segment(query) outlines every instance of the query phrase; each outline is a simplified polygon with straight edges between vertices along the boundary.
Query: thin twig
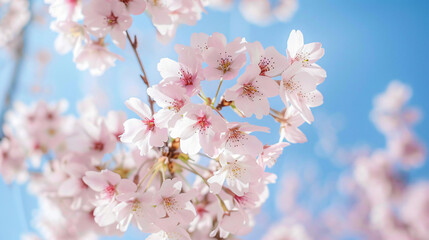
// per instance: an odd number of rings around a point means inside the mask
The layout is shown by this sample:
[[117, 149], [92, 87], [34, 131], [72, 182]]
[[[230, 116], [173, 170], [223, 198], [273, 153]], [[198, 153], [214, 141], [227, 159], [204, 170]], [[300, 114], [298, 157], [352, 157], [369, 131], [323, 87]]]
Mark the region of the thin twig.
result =
[[[137, 50], [138, 44], [136, 36], [134, 36], [134, 42], [131, 38], [127, 30], [126, 33], [129, 42], [132, 47], [133, 50], [137, 59], [143, 75], [140, 75], [141, 78], [145, 84], [147, 88], [151, 88], [150, 87], [149, 81], [148, 81], [146, 72], [142, 63], [141, 59]], [[154, 102], [152, 98], [147, 94], [148, 98], [148, 100], [152, 114], [154, 114]]]

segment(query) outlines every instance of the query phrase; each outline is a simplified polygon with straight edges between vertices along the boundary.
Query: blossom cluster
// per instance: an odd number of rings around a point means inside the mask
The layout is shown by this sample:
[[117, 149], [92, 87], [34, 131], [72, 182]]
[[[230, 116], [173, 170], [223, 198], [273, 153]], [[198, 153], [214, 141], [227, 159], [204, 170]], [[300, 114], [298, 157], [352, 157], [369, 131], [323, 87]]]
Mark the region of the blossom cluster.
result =
[[[5, 127], [6, 137], [1, 141], [0, 170], [4, 179], [8, 182], [30, 178], [30, 190], [40, 198], [41, 208], [36, 223], [46, 239], [92, 239], [100, 235], [122, 234], [132, 225], [151, 235], [146, 239], [234, 239], [251, 231], [255, 223], [254, 217], [268, 197], [268, 184], [275, 182], [276, 176], [266, 170], [274, 165], [285, 147], [292, 143], [305, 142], [307, 137], [297, 128], [305, 122], [311, 123], [314, 119], [311, 109], [322, 104], [323, 98], [317, 87], [326, 77], [325, 71], [315, 63], [323, 56], [324, 51], [320, 43], [304, 44], [302, 32], [293, 30], [290, 35], [285, 56], [272, 47], [264, 48], [259, 42], [249, 43], [240, 37], [230, 42], [221, 33], [192, 35], [191, 46], [177, 45], [178, 61], [165, 58], [159, 62], [158, 68], [163, 80], [147, 89], [147, 93], [160, 108], [157, 112], [153, 104], [149, 105], [137, 98], [131, 98], [124, 103], [139, 117], [127, 119], [124, 112], [111, 112], [102, 117], [90, 101], [83, 101], [78, 107], [80, 118], [64, 114], [67, 106], [64, 102], [53, 104], [40, 102], [33, 106], [15, 104], [14, 111], [8, 112], [8, 123]], [[269, 132], [270, 128], [250, 124], [246, 120], [254, 115], [259, 119], [269, 115], [280, 123], [280, 142], [270, 145], [264, 144], [251, 132]], [[201, 85], [204, 81], [219, 82], [215, 96], [210, 97], [205, 94]], [[279, 95], [284, 105], [283, 111], [272, 108], [268, 99]], [[230, 108], [242, 121], [228, 121], [223, 114]], [[236, 84], [222, 92], [222, 83], [228, 81]], [[26, 159], [30, 159], [31, 167], [27, 167]], [[42, 165], [43, 172], [34, 171]]]
[[49, 5], [49, 14], [55, 19], [51, 25], [51, 29], [59, 34], [55, 42], [55, 47], [58, 52], [64, 54], [72, 51], [74, 61], [79, 70], [84, 70], [88, 69], [92, 75], [102, 75], [106, 69], [114, 66], [116, 60], [124, 60], [121, 56], [112, 52], [107, 48], [106, 37], [109, 36], [113, 43], [118, 47], [124, 49], [127, 38], [127, 31], [131, 26], [133, 22], [133, 16], [142, 15], [146, 10], [151, 19], [153, 24], [157, 31], [158, 39], [162, 41], [167, 41], [173, 37], [179, 24], [183, 24], [194, 25], [201, 17], [204, 7], [201, 0], [182, 0], [178, 1], [158, 0], [45, 0]]
[[321, 217], [311, 217], [309, 210], [297, 202], [299, 184], [301, 180], [297, 176], [287, 178], [281, 189], [279, 211], [285, 212], [285, 219], [274, 225], [267, 233], [264, 239], [277, 240], [283, 239], [285, 235], [292, 239], [341, 239], [351, 236], [361, 237], [358, 239], [384, 239], [421, 240], [429, 238], [429, 214], [427, 210], [429, 206], [429, 183], [427, 179], [413, 180], [406, 179], [409, 171], [420, 166], [425, 162], [426, 150], [422, 143], [416, 137], [412, 127], [420, 118], [419, 110], [406, 105], [412, 94], [410, 87], [398, 81], [392, 81], [386, 91], [375, 98], [371, 118], [377, 128], [386, 138], [387, 146], [383, 149], [367, 150], [352, 154], [351, 163], [348, 170], [352, 174], [341, 177], [338, 185], [349, 201], [345, 205], [325, 210]]

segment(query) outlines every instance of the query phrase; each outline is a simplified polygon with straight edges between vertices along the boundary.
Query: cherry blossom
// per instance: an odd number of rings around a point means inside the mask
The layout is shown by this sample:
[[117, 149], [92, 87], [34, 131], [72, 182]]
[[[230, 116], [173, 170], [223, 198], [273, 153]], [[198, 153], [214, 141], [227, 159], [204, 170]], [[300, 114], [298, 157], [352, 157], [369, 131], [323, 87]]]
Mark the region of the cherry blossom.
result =
[[121, 141], [135, 144], [140, 150], [142, 155], [146, 153], [153, 147], [161, 147], [168, 140], [168, 136], [167, 129], [160, 127], [157, 115], [158, 114], [152, 115], [148, 106], [136, 98], [130, 98], [126, 103], [128, 108], [134, 111], [142, 120], [134, 119], [130, 119], [124, 122], [124, 132], [121, 136]]
[[125, 32], [130, 27], [132, 23], [132, 19], [128, 14], [126, 6], [120, 1], [112, 1], [96, 0], [92, 0], [90, 4], [84, 8], [83, 13], [85, 17], [84, 22], [90, 32], [95, 36], [100, 38], [105, 37], [109, 32], [111, 37], [114, 44], [121, 48], [125, 48], [126, 41], [126, 37]]
[[262, 171], [253, 158], [245, 155], [238, 158], [238, 159], [232, 155], [228, 154], [222, 154], [220, 160], [221, 168], [213, 174], [215, 175], [208, 180], [210, 186], [210, 190], [215, 193], [219, 193], [225, 181], [230, 189], [237, 195], [241, 196], [248, 191], [249, 187], [249, 183], [260, 175]]
[[260, 68], [256, 65], [252, 65], [247, 66], [245, 73], [239, 77], [237, 81], [237, 85], [227, 90], [225, 94], [225, 99], [229, 101], [234, 101], [237, 107], [246, 117], [250, 117], [251, 115], [255, 114], [258, 119], [261, 119], [264, 115], [268, 115], [270, 111], [270, 107], [268, 97], [273, 97], [278, 95], [278, 91], [279, 87], [275, 81], [267, 77], [260, 75]]
[[216, 133], [225, 132], [226, 130], [226, 123], [220, 116], [215, 114], [208, 106], [202, 105], [194, 105], [184, 113], [182, 118], [178, 120], [171, 134], [174, 137], [178, 137], [181, 139], [180, 144], [181, 149], [184, 153], [191, 154], [195, 154], [202, 148], [208, 155], [214, 155], [217, 147], [221, 143], [216, 143]]
[[101, 75], [109, 68], [115, 65], [115, 60], [125, 60], [121, 56], [109, 51], [106, 47], [103, 42], [90, 42], [77, 50], [75, 54], [74, 62], [76, 63], [76, 67], [80, 70], [84, 70], [89, 69], [91, 74], [97, 76]]
[[203, 56], [208, 65], [208, 67], [204, 69], [204, 74], [207, 80], [218, 80], [222, 78], [224, 80], [230, 80], [234, 78], [238, 75], [240, 69], [245, 65], [246, 61], [246, 56], [244, 52], [245, 46], [240, 38], [236, 38], [232, 43], [228, 43], [224, 35], [218, 33], [214, 33], [213, 35], [208, 38], [207, 43], [208, 48]]

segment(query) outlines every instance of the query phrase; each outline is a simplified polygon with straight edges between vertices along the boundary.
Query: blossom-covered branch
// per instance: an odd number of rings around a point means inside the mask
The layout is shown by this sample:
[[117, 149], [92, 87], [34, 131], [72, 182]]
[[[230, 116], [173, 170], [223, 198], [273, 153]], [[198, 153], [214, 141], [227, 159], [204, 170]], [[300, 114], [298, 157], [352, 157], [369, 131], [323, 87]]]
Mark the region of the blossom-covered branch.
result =
[[[297, 128], [306, 121], [310, 123], [314, 120], [311, 108], [321, 105], [323, 101], [322, 95], [316, 88], [326, 77], [325, 71], [315, 63], [323, 56], [324, 51], [320, 43], [304, 44], [302, 32], [293, 30], [290, 35], [285, 56], [272, 47], [264, 48], [259, 42], [249, 43], [239, 37], [230, 42], [221, 33], [191, 35], [191, 46], [177, 45], [178, 61], [165, 58], [160, 61], [158, 68], [163, 80], [147, 89], [148, 94], [161, 109], [155, 112], [139, 98], [131, 98], [124, 104], [138, 116], [127, 120], [123, 112], [109, 112], [107, 116], [100, 116], [95, 106], [86, 100], [79, 105], [80, 117], [64, 115], [66, 104], [62, 102], [53, 105], [42, 102], [30, 107], [17, 103], [14, 111], [8, 114], [7, 136], [1, 143], [0, 165], [3, 177], [8, 182], [30, 178], [30, 188], [39, 198], [42, 206], [38, 222], [43, 228], [44, 237], [52, 239], [64, 238], [85, 239], [91, 236], [121, 234], [133, 225], [142, 231], [151, 234], [147, 239], [234, 239], [236, 235], [244, 235], [254, 227], [254, 217], [269, 195], [267, 185], [275, 182], [276, 176], [266, 170], [274, 165], [285, 147], [294, 142], [305, 142], [305, 135]], [[246, 120], [254, 115], [258, 120], [270, 115], [281, 124], [280, 141], [271, 145], [262, 143], [252, 132], [269, 132], [270, 128], [250, 124]], [[218, 81], [218, 87], [215, 96], [205, 95], [201, 83], [204, 81]], [[272, 108], [269, 99], [280, 95], [285, 109], [277, 110]], [[239, 114], [238, 121], [229, 115], [225, 116], [220, 111], [226, 112], [228, 108]], [[26, 158], [31, 158], [31, 165], [42, 172], [29, 172], [27, 166]], [[222, 90], [224, 81], [236, 83], [232, 87]], [[138, 59], [136, 40], [130, 41]], [[52, 210], [43, 211], [47, 205]], [[56, 211], [55, 217], [49, 214]], [[247, 53], [250, 60], [247, 64]]]

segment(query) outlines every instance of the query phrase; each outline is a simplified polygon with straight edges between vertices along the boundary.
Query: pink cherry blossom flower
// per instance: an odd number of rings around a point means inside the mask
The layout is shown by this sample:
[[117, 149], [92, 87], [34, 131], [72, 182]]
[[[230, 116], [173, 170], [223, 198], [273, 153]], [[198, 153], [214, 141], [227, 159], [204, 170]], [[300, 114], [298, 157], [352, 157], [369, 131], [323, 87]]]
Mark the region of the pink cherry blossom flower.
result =
[[72, 50], [75, 52], [79, 50], [80, 47], [82, 47], [82, 41], [89, 39], [89, 35], [86, 30], [84, 26], [75, 22], [71, 21], [56, 21], [51, 24], [51, 29], [59, 34], [55, 41], [55, 49], [61, 54], [65, 54]]
[[286, 68], [288, 64], [287, 62], [287, 58], [279, 53], [274, 47], [268, 47], [265, 51], [260, 42], [255, 42], [253, 43], [247, 43], [246, 48], [249, 53], [250, 59], [252, 64], [257, 64], [261, 70], [260, 75], [264, 76], [273, 77], [280, 75]]
[[304, 45], [304, 41], [303, 36], [301, 31], [292, 30], [289, 37], [287, 44], [287, 52], [289, 59], [290, 64], [297, 63], [304, 68], [304, 70], [317, 79], [318, 83], [322, 83], [326, 77], [326, 71], [314, 62], [319, 60], [324, 54], [324, 50], [321, 46], [321, 43], [312, 43]]
[[295, 62], [299, 62], [304, 67], [310, 67], [318, 60], [324, 55], [324, 50], [321, 46], [321, 43], [316, 43], [304, 44], [304, 40], [302, 32], [299, 30], [292, 30], [289, 37], [287, 44], [287, 54], [292, 65]]
[[[159, 228], [153, 224], [157, 220], [156, 215], [156, 211], [154, 207], [153, 194], [147, 192], [145, 193], [137, 191], [137, 192], [131, 191], [133, 192], [128, 192], [122, 193], [117, 196], [118, 201], [121, 201], [113, 209], [117, 216], [118, 225], [117, 226], [120, 231], [125, 232], [128, 228], [130, 223], [134, 223], [141, 231], [148, 232], [154, 232], [159, 230]], [[133, 190], [137, 189], [137, 186], [134, 185]]]
[[131, 180], [127, 179], [121, 179], [120, 175], [109, 170], [104, 170], [100, 172], [88, 171], [83, 178], [84, 183], [88, 185], [91, 189], [98, 193], [98, 197], [96, 203], [95, 202], [96, 207], [94, 211], [94, 219], [98, 225], [102, 226], [107, 226], [114, 223], [116, 219], [115, 213], [113, 211], [114, 207], [117, 206], [116, 196], [119, 194], [124, 193], [134, 192], [136, 190], [136, 186]]
[[185, 88], [187, 95], [192, 96], [196, 94], [200, 91], [200, 81], [204, 79], [202, 67], [202, 63], [198, 57], [195, 53], [191, 48], [185, 48], [180, 52], [179, 57], [179, 63], [167, 58], [163, 58], [158, 65], [158, 69], [163, 79], [167, 83], [172, 83], [178, 86]]
[[181, 150], [185, 153], [190, 154], [196, 154], [201, 148], [209, 155], [214, 155], [219, 145], [215, 140], [215, 134], [227, 131], [226, 130], [226, 123], [221, 117], [215, 114], [209, 106], [192, 104], [188, 106], [188, 108], [183, 114], [183, 118], [178, 120], [171, 134], [173, 138], [179, 137]]
[[208, 182], [210, 186], [210, 191], [216, 194], [220, 192], [225, 181], [232, 192], [239, 196], [241, 196], [248, 191], [250, 182], [258, 180], [257, 179], [261, 176], [262, 170], [256, 163], [256, 159], [246, 155], [237, 155], [240, 157], [236, 157], [230, 154], [222, 154], [219, 160], [221, 167], [218, 171], [215, 172], [213, 176], [208, 179]]
[[276, 162], [278, 158], [282, 153], [285, 147], [290, 145], [289, 143], [285, 142], [280, 142], [272, 145], [268, 145], [264, 146], [264, 150], [263, 151], [258, 158], [258, 162], [261, 166], [265, 166], [272, 167]]
[[74, 61], [76, 63], [76, 67], [80, 70], [85, 70], [89, 68], [91, 75], [98, 76], [102, 75], [107, 69], [114, 66], [116, 60], [125, 60], [121, 56], [109, 51], [106, 47], [102, 42], [91, 42], [86, 44], [80, 48], [75, 52], [75, 56]]
[[246, 154], [255, 157], [261, 153], [263, 149], [263, 145], [259, 139], [255, 136], [250, 135], [248, 134], [254, 131], [258, 131], [269, 132], [269, 128], [257, 126], [246, 123], [231, 122], [226, 125], [228, 129], [222, 137], [224, 142], [221, 147], [230, 152], [236, 154]]
[[209, 47], [208, 46], [208, 39], [211, 37], [207, 34], [203, 33], [193, 33], [191, 37], [191, 48], [192, 48], [198, 51], [197, 52], [201, 54], [201, 56], [205, 55]]
[[104, 38], [109, 32], [111, 37], [114, 44], [123, 49], [125, 48], [126, 38], [125, 31], [130, 27], [132, 23], [132, 19], [127, 10], [125, 5], [120, 1], [116, 1], [92, 0], [88, 6], [83, 9], [83, 13], [85, 17], [84, 22], [90, 32], [95, 36], [99, 38]]
[[195, 209], [193, 205], [190, 201], [193, 197], [193, 192], [181, 193], [182, 187], [182, 182], [175, 178], [173, 179], [167, 179], [163, 182], [161, 187], [157, 193], [155, 197], [156, 210], [159, 217], [162, 218], [167, 217], [169, 222], [174, 223], [178, 223], [185, 224], [189, 223], [193, 220], [196, 215]]
[[303, 143], [307, 141], [306, 137], [298, 127], [302, 125], [305, 121], [302, 116], [293, 106], [290, 106], [284, 110], [284, 115], [280, 124], [280, 137], [279, 141], [282, 141], [284, 139], [292, 143]]
[[314, 121], [313, 115], [309, 107], [315, 107], [320, 106], [323, 102], [323, 97], [320, 92], [316, 88], [318, 83], [316, 78], [312, 76], [308, 73], [304, 71], [299, 70], [299, 65], [295, 63], [285, 70], [282, 75], [282, 79], [280, 85], [280, 95], [285, 105], [288, 105], [288, 101], [301, 113], [304, 120], [310, 123]]
[[153, 147], [162, 147], [168, 139], [168, 133], [166, 128], [163, 128], [159, 125], [158, 116], [157, 114], [152, 115], [149, 107], [144, 103], [140, 100], [136, 98], [130, 98], [126, 103], [127, 107], [136, 113], [141, 119], [141, 120], [133, 118], [134, 119], [128, 119], [124, 124], [124, 132], [121, 137], [121, 141], [125, 143], [132, 143], [136, 145], [140, 150], [141, 155], [145, 154]]
[[254, 64], [250, 64], [246, 69], [245, 73], [238, 78], [236, 85], [226, 91], [224, 96], [226, 100], [230, 101], [234, 101], [235, 105], [246, 117], [250, 117], [251, 115], [255, 114], [258, 119], [262, 119], [263, 115], [268, 115], [270, 111], [270, 107], [268, 97], [273, 97], [279, 94], [279, 87], [277, 83], [270, 78], [260, 75], [260, 68]]
[[207, 44], [209, 48], [203, 56], [208, 66], [204, 70], [204, 75], [207, 80], [217, 80], [221, 79], [226, 80], [230, 80], [234, 78], [238, 75], [240, 69], [245, 65], [246, 61], [245, 46], [242, 42], [242, 38], [236, 38], [232, 43], [227, 43], [226, 37], [222, 34], [218, 33], [214, 33], [213, 35], [209, 37]]
[[178, 88], [176, 84], [168, 83], [161, 83], [151, 87], [147, 91], [148, 95], [152, 97], [158, 105], [163, 108], [157, 112], [157, 114], [163, 126], [174, 126], [176, 122], [181, 116], [179, 113], [185, 105], [190, 102], [190, 98], [187, 96], [185, 88]]
[[78, 135], [72, 137], [69, 141], [70, 148], [74, 151], [80, 153], [84, 153], [101, 159], [104, 154], [108, 153], [113, 152], [116, 146], [116, 139], [114, 135], [110, 133], [104, 121], [102, 121], [99, 123], [93, 123], [86, 121], [82, 121], [81, 125], [82, 127], [82, 132]]

